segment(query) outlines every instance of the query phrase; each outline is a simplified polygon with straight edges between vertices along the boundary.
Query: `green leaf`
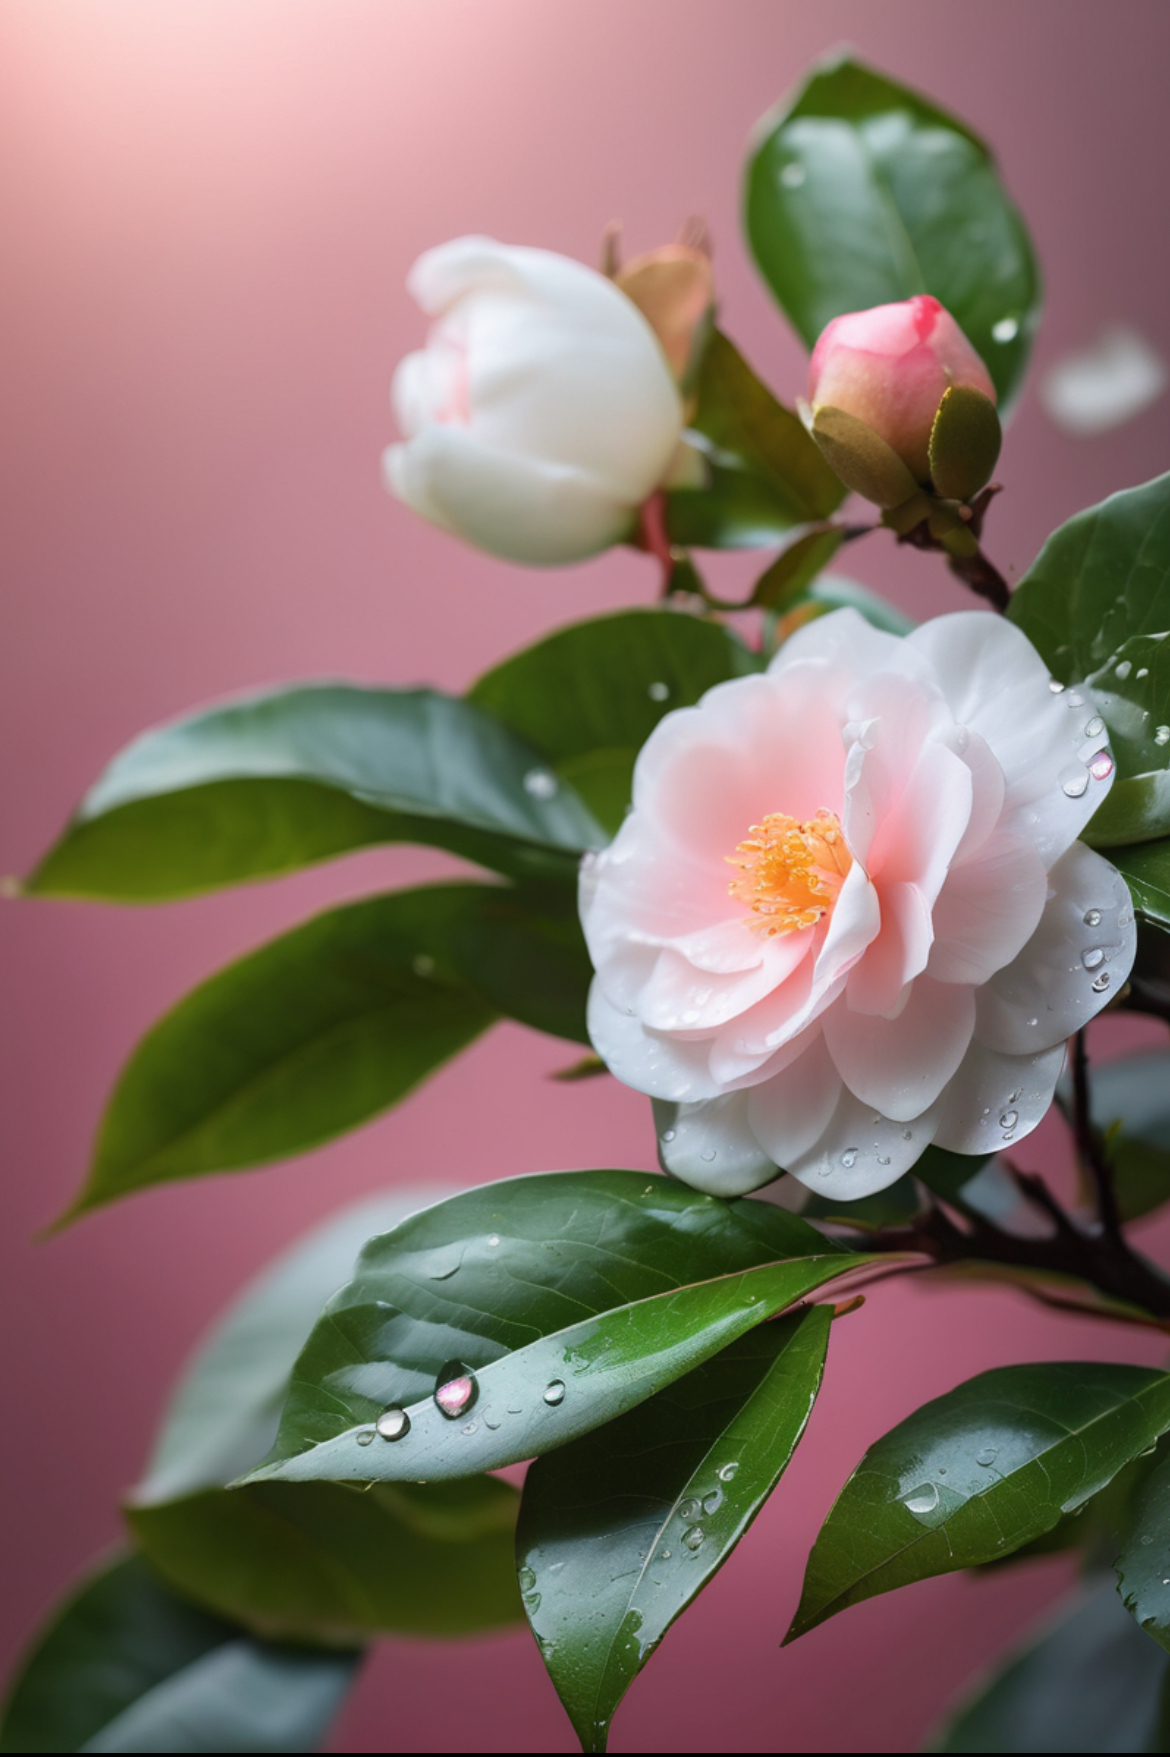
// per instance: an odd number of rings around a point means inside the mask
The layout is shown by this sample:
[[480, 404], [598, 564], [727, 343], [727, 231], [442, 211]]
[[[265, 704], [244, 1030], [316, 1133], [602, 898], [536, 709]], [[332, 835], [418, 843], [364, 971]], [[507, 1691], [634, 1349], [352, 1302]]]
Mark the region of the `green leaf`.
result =
[[673, 543], [719, 549], [766, 547], [776, 542], [793, 526], [828, 518], [844, 497], [844, 488], [820, 453], [797, 415], [783, 407], [762, 383], [726, 336], [714, 330], [704, 350], [696, 388], [697, 403], [686, 437], [701, 452], [710, 478], [704, 488], [676, 488], [667, 493], [667, 529]]
[[176, 1179], [254, 1166], [308, 1150], [390, 1107], [491, 1025], [504, 1007], [522, 1021], [587, 1043], [583, 1012], [591, 972], [575, 917], [529, 917], [523, 894], [500, 887], [452, 884], [388, 894], [327, 911], [222, 970], [192, 991], [144, 1036], [118, 1080], [100, 1127], [89, 1178], [70, 1211], [70, 1217], [145, 1187]]
[[280, 1648], [251, 1641], [235, 1626], [210, 1615], [169, 1591], [138, 1557], [126, 1556], [110, 1561], [89, 1575], [49, 1620], [25, 1658], [6, 1703], [0, 1734], [1, 1752], [282, 1752], [315, 1749], [352, 1680], [356, 1654]]
[[[332, 1299], [301, 1354], [271, 1460], [248, 1480], [445, 1480], [499, 1467], [547, 1452], [630, 1409], [773, 1315], [869, 1259], [847, 1254], [797, 1218], [760, 1201], [721, 1202], [650, 1174], [619, 1170], [526, 1176], [467, 1192], [411, 1218], [366, 1247], [352, 1282]], [[432, 1398], [450, 1363], [463, 1363], [475, 1393], [455, 1420], [446, 1419]], [[410, 1428], [394, 1442], [365, 1438], [386, 1409], [405, 1410]]]
[[[1069, 520], [1050, 537], [1013, 596], [1009, 614], [1039, 650], [1057, 680], [1069, 684], [1087, 681], [1107, 728], [1118, 770], [1113, 787], [1088, 827], [1084, 839], [1099, 848], [1142, 842], [1170, 834], [1170, 531], [1170, 473], [1140, 487], [1120, 492]], [[1075, 713], [1074, 691], [1067, 696]]]
[[578, 853], [605, 840], [586, 807], [567, 785], [551, 785], [539, 752], [471, 704], [427, 690], [398, 691], [310, 683], [215, 707], [146, 733], [118, 756], [87, 795], [63, 836], [25, 883], [27, 893], [129, 902], [163, 901], [284, 873], [373, 843], [411, 841], [434, 845], [508, 875], [551, 875], [573, 879]]
[[419, 1636], [458, 1636], [516, 1622], [523, 1614], [512, 1560], [518, 1491], [491, 1476], [477, 1476], [463, 1482], [374, 1484], [367, 1490], [330, 1482], [268, 1483], [230, 1490], [211, 1489], [169, 1502], [126, 1508], [127, 1522], [152, 1565], [177, 1588], [262, 1636], [349, 1646], [379, 1632]]
[[1170, 1649], [1170, 1457], [1164, 1457], [1146, 1478], [1134, 1498], [1120, 1536], [1120, 1549], [1115, 1561], [1120, 1590], [1126, 1607], [1142, 1629], [1165, 1649]]
[[925, 293], [933, 294], [951, 312], [987, 365], [1002, 404], [1010, 403], [1021, 382], [1040, 307], [1039, 277], [1025, 226], [1002, 184], [987, 146], [963, 124], [925, 99], [845, 54], [824, 61], [801, 88], [762, 121], [746, 176], [746, 227], [755, 260], [777, 300], [810, 348], [832, 317]]
[[806, 592], [822, 569], [828, 565], [843, 541], [844, 533], [840, 527], [814, 525], [789, 543], [757, 580], [751, 599], [753, 605], [772, 611], [784, 610]]
[[761, 660], [728, 628], [670, 608], [621, 612], [568, 626], [504, 661], [476, 682], [468, 699], [540, 752], [553, 771], [570, 783], [608, 830], [616, 833], [629, 800], [632, 771], [637, 754], [665, 713], [694, 703], [715, 684], [760, 669]]
[[948, 499], [968, 501], [989, 481], [1001, 449], [1002, 431], [996, 407], [989, 397], [973, 386], [951, 384], [944, 393], [936, 413], [929, 441], [929, 454], [932, 485], [936, 494]]
[[1148, 923], [1160, 930], [1170, 931], [1170, 838], [1129, 847], [1109, 848], [1108, 857], [1125, 879], [1130, 889], [1136, 911], [1143, 922]]
[[783, 629], [790, 620], [794, 628], [813, 618], [843, 607], [855, 608], [875, 627], [897, 635], [906, 635], [915, 624], [902, 612], [872, 591], [842, 576], [823, 574], [800, 597], [786, 606], [786, 615], [781, 624]]
[[1168, 1747], [1161, 1734], [1162, 1698], [1167, 1676], [1166, 1656], [1126, 1618], [1111, 1585], [1077, 1593], [975, 1690], [926, 1748], [943, 1753], [1123, 1753], [1165, 1751]]
[[821, 1381], [832, 1313], [823, 1306], [755, 1329], [698, 1368], [617, 1420], [535, 1462], [525, 1481], [516, 1552], [529, 1618], [549, 1671], [585, 1751], [604, 1751], [610, 1719], [625, 1693], [668, 1629], [727, 1559], [781, 1476], [804, 1430]]
[[379, 1195], [346, 1208], [296, 1242], [245, 1287], [196, 1348], [169, 1400], [144, 1477], [133, 1493], [138, 1506], [180, 1498], [206, 1488], [222, 1486], [262, 1459], [273, 1445], [294, 1362], [327, 1299], [350, 1278], [362, 1246], [370, 1236], [386, 1230], [450, 1192], [423, 1187]]
[[1093, 1119], [1106, 1138], [1106, 1147], [1123, 1220], [1130, 1221], [1152, 1211], [1170, 1198], [1170, 1052], [1157, 1050], [1111, 1062], [1093, 1065], [1090, 1100]]
[[995, 1559], [1050, 1530], [1064, 1514], [1083, 1504], [1170, 1426], [1170, 1375], [1127, 1365], [1062, 1362], [1000, 1368], [977, 1376], [921, 1408], [871, 1446], [841, 1492], [813, 1547], [797, 1614], [786, 1640], [792, 1640], [850, 1605], [906, 1584]]

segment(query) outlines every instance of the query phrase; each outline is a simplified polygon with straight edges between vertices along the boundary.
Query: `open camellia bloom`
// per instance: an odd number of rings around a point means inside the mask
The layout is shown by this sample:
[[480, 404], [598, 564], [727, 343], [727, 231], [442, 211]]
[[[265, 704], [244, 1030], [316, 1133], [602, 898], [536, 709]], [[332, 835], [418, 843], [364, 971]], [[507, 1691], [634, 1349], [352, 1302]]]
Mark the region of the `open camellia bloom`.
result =
[[1127, 888], [1111, 864], [1076, 839], [1110, 787], [1114, 764], [1089, 693], [1054, 684], [1036, 650], [1015, 626], [981, 611], [941, 617], [898, 639], [845, 608], [814, 622], [788, 640], [765, 674], [726, 682], [661, 722], [637, 758], [632, 811], [610, 847], [582, 873], [582, 921], [596, 971], [588, 1019], [595, 1048], [619, 1079], [656, 1099], [663, 1165], [696, 1188], [733, 1196], [770, 1181], [779, 1166], [831, 1198], [853, 1199], [891, 1183], [933, 1142], [968, 1155], [994, 1151], [1034, 1129], [1051, 1102], [1068, 1037], [1115, 996], [1132, 966], [1136, 933]]
[[600, 552], [631, 534], [640, 506], [664, 481], [678, 449], [683, 422], [683, 404], [660, 340], [638, 306], [609, 279], [574, 260], [548, 251], [504, 246], [488, 238], [465, 237], [426, 252], [413, 266], [407, 285], [420, 306], [435, 319], [425, 349], [408, 355], [397, 368], [392, 391], [395, 414], [407, 442], [387, 448], [383, 464], [389, 490], [420, 514], [490, 553], [531, 565], [569, 564]]

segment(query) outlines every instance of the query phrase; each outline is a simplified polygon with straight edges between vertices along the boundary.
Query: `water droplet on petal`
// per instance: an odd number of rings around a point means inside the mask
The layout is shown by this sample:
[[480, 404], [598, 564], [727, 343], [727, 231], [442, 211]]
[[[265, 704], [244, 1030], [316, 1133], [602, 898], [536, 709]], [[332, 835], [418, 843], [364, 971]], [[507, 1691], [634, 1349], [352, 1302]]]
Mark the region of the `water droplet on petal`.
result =
[[1071, 709], [1084, 705], [1084, 698], [1079, 691], [1073, 690], [1068, 694], [1065, 705]]
[[652, 701], [663, 702], [668, 699], [670, 692], [669, 685], [662, 681], [653, 681], [648, 687], [647, 694]]
[[790, 189], [800, 188], [806, 180], [806, 169], [804, 165], [796, 161], [792, 161], [785, 165], [780, 174], [780, 180], [783, 186]]
[[982, 1449], [976, 1456], [976, 1462], [980, 1467], [989, 1468], [995, 1463], [998, 1454], [998, 1448], [989, 1446]]
[[661, 1136], [661, 1140], [664, 1144], [668, 1144], [676, 1138], [676, 1131], [673, 1129], [666, 1129]]
[[1095, 715], [1086, 724], [1084, 730], [1084, 735], [1089, 738], [1094, 738], [1100, 735], [1104, 728], [1104, 723], [1100, 716]]
[[711, 1163], [715, 1161], [717, 1157], [717, 1152], [713, 1149], [703, 1150], [700, 1156], [702, 1160], [707, 1163]]
[[928, 1483], [908, 1495], [904, 1503], [907, 1510], [916, 1516], [932, 1514], [939, 1506], [939, 1492], [936, 1484]]
[[1089, 948], [1082, 952], [1081, 959], [1084, 968], [1090, 971], [1099, 967], [1103, 961], [1105, 953], [1101, 947]]
[[841, 1156], [841, 1164], [843, 1168], [849, 1169], [854, 1166], [858, 1157], [858, 1148], [852, 1147], [845, 1150]]
[[1093, 982], [1091, 985], [1092, 990], [1097, 993], [1102, 993], [1108, 989], [1110, 985], [1110, 975], [1106, 972], [1102, 972]]
[[379, 1418], [376, 1424], [377, 1433], [386, 1441], [396, 1441], [405, 1437], [411, 1427], [410, 1418], [404, 1409], [394, 1407], [385, 1411]]
[[693, 1525], [685, 1532], [682, 1540], [685, 1547], [692, 1552], [699, 1550], [704, 1541], [704, 1533], [701, 1526]]
[[551, 799], [557, 793], [559, 784], [557, 778], [547, 769], [536, 768], [527, 772], [523, 779], [523, 786], [532, 797], [543, 800]]
[[1102, 912], [1098, 909], [1092, 908], [1085, 912], [1083, 918], [1084, 924], [1091, 927], [1095, 927], [1100, 925], [1102, 920]]
[[902, 1130], [902, 1138], [906, 1141], [911, 1141], [913, 1138], [913, 1133], [911, 1129]]
[[449, 1420], [456, 1420], [472, 1407], [478, 1394], [478, 1385], [474, 1372], [462, 1362], [452, 1360], [446, 1363], [437, 1378], [434, 1401], [441, 1413]]
[[1089, 771], [1093, 778], [1098, 781], [1108, 779], [1114, 769], [1114, 762], [1111, 753], [1105, 749], [1096, 752], [1089, 762]]
[[1012, 342], [1018, 335], [1020, 326], [1018, 318], [1014, 316], [1005, 316], [992, 325], [991, 334], [994, 340], [1002, 345]]
[[1054, 694], [1058, 694], [1063, 693], [1065, 687], [1064, 683], [1054, 678], [1049, 680], [1049, 689]]
[[536, 1574], [530, 1567], [525, 1565], [518, 1570], [518, 1581], [521, 1591], [525, 1593], [532, 1591], [536, 1586]]
[[543, 1394], [543, 1399], [546, 1404], [553, 1407], [557, 1406], [563, 1401], [566, 1389], [563, 1381], [554, 1378], [548, 1383]]
[[1082, 766], [1078, 764], [1068, 766], [1061, 774], [1060, 778], [1061, 788], [1065, 795], [1071, 798], [1078, 798], [1084, 795], [1087, 789], [1089, 780], [1088, 771]]
[[1019, 1116], [1017, 1111], [1013, 1109], [1002, 1113], [999, 1120], [1000, 1128], [1009, 1132], [1015, 1129], [1019, 1121]]
[[374, 1429], [362, 1429], [356, 1436], [357, 1444], [364, 1447], [372, 1443], [375, 1437], [375, 1433]]
[[493, 1233], [486, 1238], [487, 1245], [492, 1248], [498, 1247], [500, 1243], [500, 1236]]

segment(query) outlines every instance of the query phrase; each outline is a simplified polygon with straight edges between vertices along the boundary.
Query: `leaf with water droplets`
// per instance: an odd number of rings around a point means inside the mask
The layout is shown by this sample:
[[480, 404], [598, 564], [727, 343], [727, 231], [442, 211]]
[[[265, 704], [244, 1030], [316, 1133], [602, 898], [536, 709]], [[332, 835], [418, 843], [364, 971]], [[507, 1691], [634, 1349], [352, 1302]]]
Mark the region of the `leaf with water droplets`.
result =
[[[870, 1447], [831, 1509], [810, 1556], [800, 1604], [786, 1640], [791, 1641], [852, 1604], [915, 1581], [993, 1561], [1040, 1536], [1099, 1491], [1170, 1426], [1170, 1374], [1128, 1365], [1058, 1362], [996, 1369], [978, 1376], [920, 1408]], [[982, 1462], [993, 1448], [992, 1464]]]
[[1170, 1457], [1161, 1458], [1139, 1487], [1130, 1505], [1120, 1533], [1120, 1544], [1115, 1563], [1121, 1597], [1142, 1629], [1163, 1647], [1170, 1650]]
[[1093, 1066], [1090, 1086], [1093, 1121], [1103, 1137], [1123, 1220], [1137, 1219], [1170, 1200], [1170, 1052], [1160, 1049]]
[[[1087, 828], [1084, 840], [1108, 849], [1170, 836], [1170, 579], [1170, 477], [1169, 473], [1079, 513], [1053, 533], [1013, 595], [1009, 614], [1035, 644], [1058, 679], [1089, 683], [1099, 712], [1086, 717], [1084, 759], [1094, 779], [1106, 779], [1117, 765], [1113, 787]], [[1101, 717], [1108, 728], [1111, 750], [1100, 745]]]
[[819, 64], [798, 91], [763, 120], [746, 174], [746, 228], [756, 262], [779, 303], [810, 348], [828, 321], [841, 314], [929, 292], [948, 308], [985, 361], [1003, 404], [1010, 403], [1022, 378], [1040, 307], [1039, 276], [1024, 223], [1001, 183], [989, 150], [960, 120], [847, 54], [838, 53]]
[[527, 1473], [517, 1538], [522, 1577], [540, 1590], [539, 1604], [528, 1613], [554, 1683], [586, 1750], [602, 1750], [611, 1715], [663, 1636], [723, 1564], [781, 1476], [807, 1423], [820, 1383], [831, 1318], [827, 1306], [759, 1327], [633, 1411], [539, 1460]]
[[[520, 1178], [470, 1191], [412, 1218], [366, 1247], [352, 1280], [329, 1304], [300, 1355], [272, 1458], [249, 1480], [432, 1481], [464, 1476], [536, 1456], [615, 1418], [788, 1306], [869, 1261], [830, 1243], [806, 1223], [769, 1203], [711, 1198], [667, 1180], [637, 1172], [597, 1171]], [[499, 1425], [477, 1422], [474, 1434], [439, 1413], [432, 1396], [437, 1378], [454, 1356], [477, 1379], [479, 1402]], [[391, 1404], [410, 1415], [410, 1434], [394, 1445], [359, 1447], [356, 1438]], [[460, 1251], [459, 1274], [438, 1282], [430, 1274], [436, 1255]]]

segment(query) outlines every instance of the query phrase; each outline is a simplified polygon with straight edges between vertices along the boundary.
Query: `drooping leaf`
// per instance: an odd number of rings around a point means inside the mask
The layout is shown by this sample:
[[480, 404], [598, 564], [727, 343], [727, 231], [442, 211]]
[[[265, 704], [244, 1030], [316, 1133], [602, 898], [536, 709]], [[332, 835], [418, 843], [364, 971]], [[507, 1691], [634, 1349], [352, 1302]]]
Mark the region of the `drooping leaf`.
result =
[[[1118, 770], [1113, 786], [1084, 835], [1095, 846], [1110, 848], [1170, 836], [1170, 517], [1170, 473], [1140, 487], [1120, 492], [1069, 520], [1050, 537], [1012, 597], [1009, 614], [1039, 650], [1058, 681], [1070, 686], [1064, 696], [1071, 712], [1083, 717], [1087, 754], [1104, 742], [1097, 712], [1103, 717]], [[1090, 684], [1094, 705], [1082, 704], [1076, 683]]]
[[380, 1632], [419, 1636], [458, 1636], [513, 1623], [523, 1616], [512, 1554], [519, 1496], [514, 1488], [488, 1475], [458, 1483], [376, 1483], [367, 1491], [331, 1482], [268, 1483], [230, 1490], [212, 1489], [160, 1504], [127, 1507], [127, 1522], [152, 1565], [177, 1589], [268, 1638], [352, 1645]]
[[843, 540], [843, 531], [838, 527], [814, 525], [799, 535], [782, 550], [756, 582], [751, 599], [752, 605], [775, 612], [783, 611], [811, 587], [816, 577], [832, 560]]
[[1127, 1753], [1165, 1751], [1162, 1703], [1168, 1668], [1165, 1654], [1127, 1619], [1110, 1582], [1075, 1594], [974, 1691], [925, 1748], [942, 1753]]
[[472, 704], [426, 690], [402, 691], [310, 683], [246, 698], [149, 731], [121, 752], [86, 796], [66, 831], [24, 884], [30, 894], [135, 902], [163, 901], [286, 872], [374, 843], [412, 841], [437, 846], [508, 875], [549, 875], [572, 879], [578, 853], [606, 839], [571, 787], [549, 775], [540, 752]]
[[299, 1240], [247, 1285], [200, 1343], [171, 1394], [143, 1478], [133, 1493], [139, 1506], [181, 1498], [207, 1488], [221, 1487], [264, 1458], [274, 1441], [292, 1367], [326, 1300], [350, 1278], [365, 1240], [452, 1192], [443, 1189], [419, 1187], [375, 1196], [344, 1209]]
[[583, 1012], [591, 972], [570, 898], [553, 916], [530, 915], [523, 893], [495, 885], [449, 884], [384, 895], [330, 910], [240, 959], [190, 992], [144, 1036], [118, 1080], [100, 1127], [90, 1174], [71, 1216], [158, 1182], [257, 1165], [308, 1150], [388, 1108], [491, 1025], [505, 1008], [522, 1021], [587, 1042]]
[[667, 1630], [726, 1560], [784, 1471], [807, 1422], [820, 1383], [832, 1314], [823, 1306], [757, 1328], [629, 1413], [535, 1462], [526, 1478], [516, 1550], [525, 1604], [547, 1667], [585, 1750], [604, 1750], [610, 1720], [626, 1691]]
[[1162, 1457], [1133, 1496], [1120, 1536], [1120, 1549], [1115, 1558], [1119, 1587], [1125, 1605], [1141, 1628], [1164, 1649], [1170, 1649], [1170, 1457]]
[[137, 1556], [121, 1556], [90, 1573], [37, 1634], [11, 1688], [0, 1725], [0, 1752], [282, 1752], [315, 1750], [349, 1686], [358, 1657], [355, 1653], [272, 1646], [251, 1640], [237, 1626], [211, 1615], [171, 1592]]
[[728, 628], [670, 608], [625, 611], [563, 628], [490, 670], [473, 688], [468, 699], [540, 751], [551, 769], [570, 784], [609, 831], [616, 831], [630, 797], [630, 781], [636, 755], [665, 713], [692, 704], [716, 684], [759, 668], [760, 660]]
[[[410, 1219], [366, 1247], [352, 1282], [331, 1300], [298, 1361], [272, 1459], [248, 1480], [443, 1480], [489, 1470], [541, 1454], [624, 1413], [776, 1313], [870, 1259], [850, 1255], [793, 1216], [759, 1201], [721, 1202], [655, 1176], [626, 1170], [526, 1176], [467, 1192]], [[432, 1397], [444, 1377], [468, 1379], [449, 1420]], [[366, 1438], [388, 1408], [406, 1412], [406, 1423], [392, 1417], [394, 1439]]]
[[983, 1373], [923, 1406], [871, 1446], [839, 1496], [812, 1548], [798, 1612], [786, 1639], [791, 1640], [854, 1603], [912, 1582], [995, 1559], [1050, 1530], [1064, 1514], [1086, 1501], [1170, 1427], [1170, 1375], [1136, 1366], [1062, 1362], [1008, 1367]]
[[1040, 309], [1039, 276], [1024, 223], [1000, 180], [990, 150], [967, 126], [917, 94], [844, 53], [823, 62], [800, 88], [762, 121], [746, 177], [746, 227], [756, 263], [784, 311], [810, 348], [828, 321], [839, 315], [929, 292], [951, 312], [986, 363], [1003, 406], [1018, 391]]
[[755, 374], [727, 337], [713, 330], [702, 355], [688, 437], [702, 455], [708, 476], [705, 486], [672, 488], [667, 494], [667, 529], [672, 542], [687, 546], [727, 549], [767, 547], [780, 540], [792, 527], [827, 518], [843, 500], [845, 490], [794, 412], [783, 407]]

